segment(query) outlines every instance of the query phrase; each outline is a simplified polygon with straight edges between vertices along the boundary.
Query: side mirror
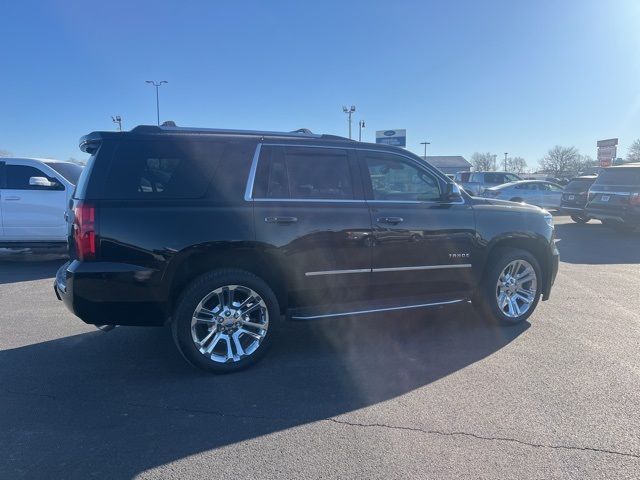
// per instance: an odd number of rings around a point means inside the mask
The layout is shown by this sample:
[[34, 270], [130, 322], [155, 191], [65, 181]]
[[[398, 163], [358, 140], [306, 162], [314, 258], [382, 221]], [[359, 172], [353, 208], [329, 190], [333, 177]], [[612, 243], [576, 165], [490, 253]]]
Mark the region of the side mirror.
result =
[[455, 183], [451, 182], [446, 184], [445, 191], [443, 196], [445, 201], [453, 201], [460, 200], [462, 197], [461, 188]]
[[29, 181], [29, 185], [32, 186], [36, 186], [46, 188], [54, 188], [58, 187], [59, 184], [57, 182], [53, 182], [44, 177], [30, 177]]

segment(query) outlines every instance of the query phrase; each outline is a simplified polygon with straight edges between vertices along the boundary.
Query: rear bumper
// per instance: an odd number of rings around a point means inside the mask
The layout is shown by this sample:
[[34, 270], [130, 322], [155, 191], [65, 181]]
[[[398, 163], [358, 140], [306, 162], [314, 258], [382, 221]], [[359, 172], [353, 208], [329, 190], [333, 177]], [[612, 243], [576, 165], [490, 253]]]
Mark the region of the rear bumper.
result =
[[585, 210], [588, 216], [593, 219], [614, 221], [637, 226], [640, 225], [640, 212], [635, 210], [623, 209], [605, 209], [589, 207]]
[[158, 272], [133, 265], [107, 262], [80, 262], [76, 260], [65, 263], [58, 271], [54, 283], [55, 294], [71, 312], [86, 323], [96, 325], [127, 325], [150, 326], [163, 325], [168, 319], [168, 302], [161, 289], [155, 282]]

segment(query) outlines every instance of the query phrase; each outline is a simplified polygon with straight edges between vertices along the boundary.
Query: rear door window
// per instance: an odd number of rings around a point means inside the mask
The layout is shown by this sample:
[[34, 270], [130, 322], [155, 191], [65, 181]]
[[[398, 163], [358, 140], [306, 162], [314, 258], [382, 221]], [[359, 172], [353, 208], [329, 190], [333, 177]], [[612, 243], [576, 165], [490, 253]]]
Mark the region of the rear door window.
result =
[[181, 140], [122, 141], [114, 153], [104, 187], [104, 196], [108, 198], [129, 199], [180, 198], [193, 199], [204, 196], [214, 171], [224, 152], [225, 143], [215, 141], [180, 139]]
[[262, 146], [253, 193], [253, 198], [315, 200], [349, 200], [354, 199], [354, 189], [347, 151], [343, 149], [299, 147], [278, 147]]

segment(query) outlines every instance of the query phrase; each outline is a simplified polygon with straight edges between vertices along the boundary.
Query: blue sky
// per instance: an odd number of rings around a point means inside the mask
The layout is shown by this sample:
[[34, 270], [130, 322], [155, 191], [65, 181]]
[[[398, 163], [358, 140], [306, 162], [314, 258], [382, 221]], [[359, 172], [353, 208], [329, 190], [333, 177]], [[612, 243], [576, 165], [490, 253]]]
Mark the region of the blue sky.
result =
[[41, 1], [4, 2], [0, 35], [0, 148], [18, 155], [84, 158], [77, 146], [79, 136], [94, 130], [112, 130], [111, 115], [122, 115], [125, 129], [155, 122], [155, 96], [146, 79], [168, 80], [161, 90], [161, 120], [173, 119], [178, 125], [278, 130], [305, 127], [317, 132], [347, 135], [347, 122], [340, 106], [355, 104], [354, 127], [361, 118], [367, 122], [363, 140], [373, 141], [377, 129], [407, 128], [409, 150], [421, 153], [420, 141], [431, 141], [430, 154], [467, 156], [478, 150], [522, 156], [534, 165], [553, 144], [572, 145], [595, 158], [597, 139], [619, 137], [621, 155], [640, 134], [640, 4], [637, 0], [514, 1], [364, 2], [244, 1], [109, 2]]

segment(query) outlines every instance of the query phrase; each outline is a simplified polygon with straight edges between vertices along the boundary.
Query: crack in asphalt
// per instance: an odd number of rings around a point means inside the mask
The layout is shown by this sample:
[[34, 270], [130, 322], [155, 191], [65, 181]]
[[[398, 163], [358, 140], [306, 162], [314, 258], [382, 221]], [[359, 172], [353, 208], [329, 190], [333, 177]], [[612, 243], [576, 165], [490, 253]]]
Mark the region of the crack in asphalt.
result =
[[[477, 440], [507, 442], [529, 447], [591, 452], [622, 456], [640, 460], [640, 454], [583, 446], [546, 444], [529, 442], [515, 438], [508, 437], [486, 436], [468, 432], [458, 431], [446, 431], [376, 423], [364, 423], [341, 420], [334, 417], [319, 419], [315, 421], [330, 422], [340, 425], [361, 428], [380, 428], [447, 437], [453, 437], [458, 436], [472, 438]], [[290, 418], [273, 416], [242, 414], [232, 413], [215, 410], [198, 409], [146, 404], [142, 403], [126, 402], [127, 406], [135, 408], [149, 408], [196, 414], [211, 415], [226, 418], [246, 419], [276, 421], [283, 421], [298, 425], [303, 423]], [[37, 396], [58, 400], [54, 395], [42, 394], [31, 392], [20, 392], [5, 390], [5, 392], [16, 395]]]
[[372, 423], [368, 424], [355, 422], [350, 422], [334, 418], [330, 418], [325, 420], [338, 424], [349, 426], [365, 428], [381, 428], [397, 430], [401, 430], [419, 433], [443, 436], [461, 436], [468, 437], [480, 440], [509, 442], [531, 447], [584, 451], [588, 451], [622, 456], [640, 459], [640, 454], [630, 453], [591, 447], [586, 447], [566, 445], [559, 445], [534, 443], [508, 437], [500, 437], [484, 436], [472, 433], [455, 431], [450, 432], [435, 430], [423, 429], [416, 427], [397, 426], [377, 423]]

